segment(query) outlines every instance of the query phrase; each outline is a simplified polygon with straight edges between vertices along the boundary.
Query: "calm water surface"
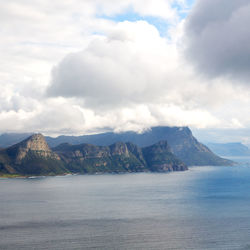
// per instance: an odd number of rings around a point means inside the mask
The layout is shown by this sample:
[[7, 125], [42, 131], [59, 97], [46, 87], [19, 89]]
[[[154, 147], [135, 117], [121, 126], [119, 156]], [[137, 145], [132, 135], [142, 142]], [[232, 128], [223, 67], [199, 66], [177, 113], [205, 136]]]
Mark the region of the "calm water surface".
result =
[[250, 166], [242, 162], [242, 166], [234, 167], [192, 167], [190, 171], [165, 174], [135, 174], [113, 175], [79, 176], [53, 177], [26, 179], [0, 179], [0, 249], [121, 249], [250, 249]]

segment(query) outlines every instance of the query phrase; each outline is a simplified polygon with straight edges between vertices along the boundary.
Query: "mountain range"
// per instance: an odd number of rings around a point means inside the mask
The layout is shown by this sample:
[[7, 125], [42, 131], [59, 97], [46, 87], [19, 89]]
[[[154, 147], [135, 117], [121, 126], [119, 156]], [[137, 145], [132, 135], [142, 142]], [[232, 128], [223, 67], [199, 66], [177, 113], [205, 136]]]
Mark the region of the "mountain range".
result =
[[[185, 170], [184, 165], [190, 166], [195, 165], [201, 166], [208, 165], [233, 165], [232, 161], [220, 157], [214, 154], [209, 148], [198, 141], [192, 134], [191, 130], [187, 127], [154, 127], [142, 133], [130, 132], [115, 133], [111, 132], [91, 135], [75, 136], [44, 137], [41, 135], [34, 135], [20, 142], [24, 138], [31, 134], [4, 134], [0, 136], [0, 145], [3, 149], [0, 150], [0, 172], [13, 174], [15, 173], [37, 175], [69, 173], [73, 172], [80, 173], [111, 172], [127, 172], [150, 171], [166, 171]], [[31, 167], [35, 164], [41, 166], [35, 170]], [[34, 143], [39, 146], [29, 148], [27, 145], [33, 145]], [[154, 157], [153, 152], [158, 152]], [[114, 152], [122, 152], [120, 155]], [[25, 154], [25, 157], [19, 157]], [[158, 163], [155, 162], [158, 158]], [[39, 142], [38, 145], [35, 141]]]
[[174, 127], [160, 126], [158, 127], [153, 127], [149, 130], [145, 131], [142, 133], [138, 133], [130, 131], [128, 132], [116, 133], [112, 132], [89, 135], [77, 136], [61, 136], [54, 138], [50, 137], [46, 137], [48, 144], [53, 147], [66, 142], [72, 144], [88, 143], [96, 145], [106, 146], [114, 143], [119, 141], [122, 142], [131, 142], [135, 144], [140, 147], [144, 147], [149, 146], [158, 142], [162, 140], [166, 140], [170, 146], [171, 152], [184, 162], [186, 165], [190, 166], [197, 165], [195, 166], [213, 165], [217, 166], [226, 165], [232, 165], [232, 161], [227, 160], [220, 157], [214, 154], [209, 148], [198, 141], [192, 134], [191, 130], [187, 127]]
[[250, 149], [245, 145], [239, 142], [234, 142], [236, 143], [207, 143], [208, 146], [217, 154], [221, 156], [250, 156]]
[[4, 176], [19, 175], [25, 176], [36, 175], [54, 175], [72, 173], [79, 173], [83, 174], [90, 173], [110, 173], [133, 172], [157, 172], [180, 171], [187, 170], [187, 166], [172, 153], [168, 144], [165, 140], [150, 146], [141, 148], [134, 144], [130, 143], [117, 142], [109, 146], [97, 146], [89, 144], [71, 145], [67, 143], [61, 144], [53, 149], [50, 149], [43, 135], [39, 134], [34, 134], [25, 140], [7, 148], [0, 150], [0, 175]]

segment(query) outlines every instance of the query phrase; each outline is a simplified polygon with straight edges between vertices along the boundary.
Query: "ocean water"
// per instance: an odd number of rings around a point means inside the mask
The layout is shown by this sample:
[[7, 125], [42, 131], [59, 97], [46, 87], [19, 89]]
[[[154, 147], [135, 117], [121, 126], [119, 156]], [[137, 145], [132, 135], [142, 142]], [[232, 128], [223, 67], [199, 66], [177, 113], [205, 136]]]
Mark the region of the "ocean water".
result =
[[250, 168], [246, 161], [242, 161], [240, 166], [234, 167], [193, 167], [189, 171], [160, 174], [141, 173], [137, 174], [48, 177], [21, 179], [0, 179], [0, 249], [123, 249], [243, 249], [250, 249]]

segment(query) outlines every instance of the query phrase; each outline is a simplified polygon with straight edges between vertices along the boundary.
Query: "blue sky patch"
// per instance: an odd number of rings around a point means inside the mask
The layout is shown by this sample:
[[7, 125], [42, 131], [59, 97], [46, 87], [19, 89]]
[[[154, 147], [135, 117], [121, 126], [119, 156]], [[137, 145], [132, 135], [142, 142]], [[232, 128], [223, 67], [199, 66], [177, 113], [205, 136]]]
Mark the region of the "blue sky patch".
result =
[[188, 0], [187, 2], [186, 0], [186, 5], [184, 9], [183, 6], [179, 4], [176, 2], [172, 4], [172, 7], [176, 9], [180, 18], [181, 19], [185, 19], [187, 16], [189, 12], [194, 4], [195, 0]]
[[111, 20], [117, 22], [129, 21], [132, 22], [141, 21], [145, 21], [152, 25], [154, 25], [158, 30], [161, 36], [166, 36], [169, 25], [169, 23], [165, 20], [161, 18], [157, 17], [149, 16], [142, 16], [135, 12], [130, 10], [124, 13], [114, 16], [101, 16], [101, 18], [103, 18]]
[[[102, 18], [110, 20], [117, 22], [129, 21], [131, 22], [142, 21], [142, 20], [147, 22], [150, 24], [155, 26], [158, 30], [161, 36], [165, 37], [166, 35], [167, 37], [169, 27], [171, 27], [171, 24], [166, 20], [162, 18], [154, 16], [144, 16], [140, 15], [131, 8], [128, 8], [127, 10], [122, 13], [112, 16], [103, 15], [99, 15], [96, 17], [101, 18]], [[176, 9], [180, 19], [185, 19], [187, 16], [191, 8], [195, 1], [196, 0], [188, 0], [186, 4], [185, 8], [181, 5], [176, 2], [172, 4], [172, 7]]]

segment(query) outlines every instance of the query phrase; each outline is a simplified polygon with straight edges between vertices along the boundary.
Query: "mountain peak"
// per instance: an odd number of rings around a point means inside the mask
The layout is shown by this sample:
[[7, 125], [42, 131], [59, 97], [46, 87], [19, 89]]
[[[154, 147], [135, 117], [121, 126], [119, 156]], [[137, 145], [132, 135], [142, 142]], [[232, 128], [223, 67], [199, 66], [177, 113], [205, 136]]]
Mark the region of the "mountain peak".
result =
[[187, 166], [172, 153], [169, 145], [167, 141], [166, 140], [162, 140], [157, 143], [147, 147], [142, 148], [143, 153], [146, 161], [154, 172], [155, 170], [159, 171], [163, 171], [163, 172], [167, 170], [173, 171], [180, 170], [186, 170]]
[[39, 134], [34, 134], [26, 139], [26, 140], [21, 143], [23, 145], [19, 145], [24, 147], [28, 150], [39, 151], [51, 151], [47, 143], [45, 138], [42, 134], [38, 133]]
[[39, 134], [34, 134], [29, 137], [23, 141], [19, 143], [14, 145], [6, 150], [9, 154], [14, 156], [16, 160], [14, 161], [18, 164], [31, 152], [38, 154], [39, 154], [40, 157], [48, 158], [46, 157], [54, 158], [59, 160], [58, 156], [52, 152], [47, 143], [45, 138], [42, 134], [38, 133]]
[[0, 165], [1, 167], [0, 172], [13, 174], [36, 175], [58, 174], [67, 172], [63, 165], [59, 156], [50, 149], [46, 141], [44, 136], [41, 134], [34, 134], [29, 137], [23, 141], [10, 147], [6, 149], [1, 150], [0, 155]]

